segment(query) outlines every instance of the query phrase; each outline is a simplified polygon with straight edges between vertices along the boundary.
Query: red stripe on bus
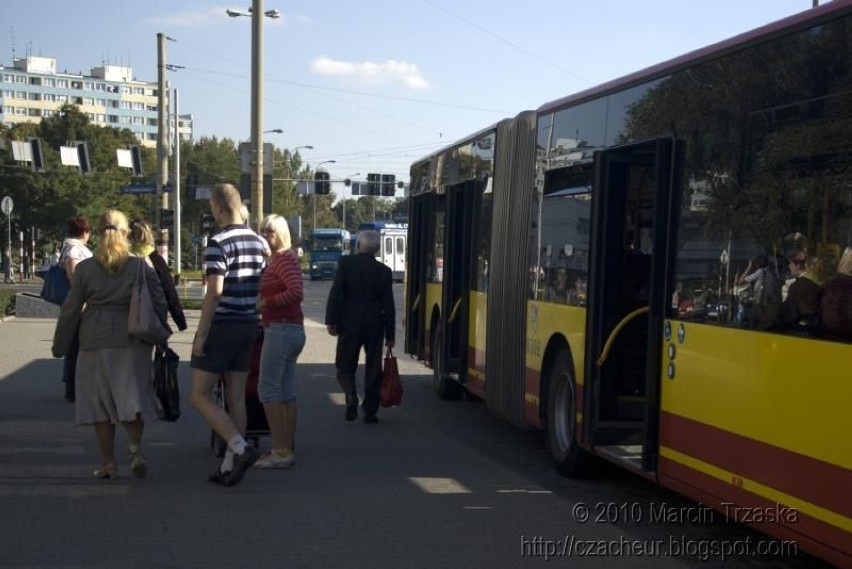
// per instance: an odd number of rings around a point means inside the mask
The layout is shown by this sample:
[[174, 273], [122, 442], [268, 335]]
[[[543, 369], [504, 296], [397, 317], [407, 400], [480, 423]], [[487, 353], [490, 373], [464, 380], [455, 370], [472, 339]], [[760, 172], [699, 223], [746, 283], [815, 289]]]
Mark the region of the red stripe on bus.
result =
[[[715, 520], [724, 520], [725, 503], [732, 503], [741, 508], [752, 508], [751, 512], [773, 510], [778, 506], [769, 500], [667, 458], [659, 457], [659, 480], [661, 485], [716, 509], [721, 513]], [[797, 510], [795, 522], [783, 524], [765, 523], [754, 523], [748, 524], [778, 539], [796, 541], [804, 549], [841, 567], [852, 567], [852, 533], [806, 514]], [[743, 514], [748, 510], [740, 510]]]
[[661, 412], [661, 444], [683, 454], [693, 457], [743, 477], [848, 517], [852, 517], [852, 492], [848, 491], [852, 486], [852, 471], [829, 463], [666, 412]]

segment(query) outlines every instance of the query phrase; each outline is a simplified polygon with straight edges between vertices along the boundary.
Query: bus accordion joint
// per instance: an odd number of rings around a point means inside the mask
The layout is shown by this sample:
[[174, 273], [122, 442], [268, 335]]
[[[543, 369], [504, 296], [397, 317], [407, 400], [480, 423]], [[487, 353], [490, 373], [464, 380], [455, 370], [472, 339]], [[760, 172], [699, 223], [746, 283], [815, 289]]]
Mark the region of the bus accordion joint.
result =
[[630, 322], [642, 314], [648, 313], [650, 309], [648, 305], [635, 310], [626, 315], [615, 327], [610, 334], [599, 357], [596, 362], [597, 366], [600, 367], [604, 364], [611, 350], [617, 336], [624, 327]]
[[463, 297], [460, 297], [455, 304], [448, 320], [448, 323], [452, 323], [455, 319], [458, 314], [459, 310], [460, 309]]
[[420, 300], [421, 296], [418, 292], [418, 295], [417, 295], [412, 303], [410, 311], [415, 312]]

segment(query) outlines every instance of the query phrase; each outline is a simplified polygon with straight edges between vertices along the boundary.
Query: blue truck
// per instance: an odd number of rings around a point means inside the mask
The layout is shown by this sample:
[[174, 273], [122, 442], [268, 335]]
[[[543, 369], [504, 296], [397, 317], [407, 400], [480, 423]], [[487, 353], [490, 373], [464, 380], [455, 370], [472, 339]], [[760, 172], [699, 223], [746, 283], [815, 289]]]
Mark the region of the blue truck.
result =
[[311, 232], [308, 239], [307, 250], [309, 262], [309, 280], [333, 279], [337, 271], [338, 263], [341, 256], [350, 254], [351, 238], [349, 231], [337, 228], [317, 228]]

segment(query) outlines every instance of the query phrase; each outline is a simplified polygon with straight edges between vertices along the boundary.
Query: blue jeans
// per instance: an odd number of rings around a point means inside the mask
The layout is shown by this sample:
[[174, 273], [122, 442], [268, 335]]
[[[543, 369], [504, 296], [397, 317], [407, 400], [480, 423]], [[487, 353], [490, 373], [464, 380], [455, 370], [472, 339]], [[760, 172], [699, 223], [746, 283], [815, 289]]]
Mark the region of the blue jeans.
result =
[[258, 393], [259, 399], [262, 403], [271, 402], [288, 402], [296, 399], [295, 380], [297, 359], [306, 343], [306, 337], [303, 324], [294, 324], [276, 323], [264, 327], [264, 335], [260, 363]]

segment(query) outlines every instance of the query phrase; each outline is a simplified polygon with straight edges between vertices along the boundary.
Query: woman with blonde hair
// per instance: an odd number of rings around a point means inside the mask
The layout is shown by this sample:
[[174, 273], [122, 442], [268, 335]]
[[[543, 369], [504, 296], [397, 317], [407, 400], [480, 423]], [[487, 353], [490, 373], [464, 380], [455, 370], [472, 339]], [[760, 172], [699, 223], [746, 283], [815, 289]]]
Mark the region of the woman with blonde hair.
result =
[[821, 301], [820, 311], [825, 328], [826, 336], [831, 339], [852, 342], [852, 247], [846, 247], [837, 265], [837, 274], [825, 285]]
[[78, 326], [80, 350], [77, 365], [76, 424], [93, 425], [101, 457], [101, 466], [93, 472], [96, 478], [114, 478], [118, 470], [114, 457], [115, 425], [121, 423], [127, 432], [132, 471], [139, 478], [145, 477], [148, 466], [140, 451], [144, 422], [157, 417], [151, 381], [152, 346], [137, 341], [127, 334], [131, 292], [141, 263], [158, 315], [166, 321], [166, 302], [155, 273], [147, 264], [131, 255], [127, 238], [128, 224], [124, 213], [109, 209], [99, 217], [97, 224], [99, 239], [93, 258], [85, 259], [77, 265], [68, 296], [61, 309], [54, 336], [52, 351], [56, 358], [67, 353]]
[[130, 224], [129, 238], [130, 242], [130, 252], [138, 257], [144, 258], [149, 265], [155, 270], [168, 305], [168, 310], [179, 330], [182, 331], [187, 329], [187, 324], [180, 299], [177, 292], [174, 279], [164, 259], [155, 249], [155, 243], [153, 231], [147, 222], [140, 220], [133, 220]]
[[296, 363], [306, 341], [301, 304], [303, 297], [303, 279], [297, 255], [293, 249], [287, 220], [278, 215], [270, 215], [265, 218], [261, 226], [261, 234], [267, 241], [271, 250], [271, 256], [261, 279], [257, 308], [260, 313], [264, 334], [260, 363], [258, 394], [266, 415], [273, 441], [272, 449], [253, 465], [257, 468], [287, 468], [294, 464], [295, 458], [292, 452], [296, 422]]

